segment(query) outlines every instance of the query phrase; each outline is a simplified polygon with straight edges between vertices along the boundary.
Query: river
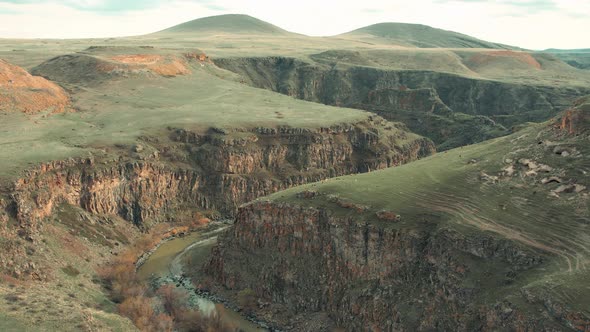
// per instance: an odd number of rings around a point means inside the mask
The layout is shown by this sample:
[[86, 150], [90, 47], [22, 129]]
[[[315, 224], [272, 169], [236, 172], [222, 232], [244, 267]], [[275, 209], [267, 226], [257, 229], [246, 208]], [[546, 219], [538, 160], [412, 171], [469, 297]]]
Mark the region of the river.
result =
[[[217, 223], [209, 226], [206, 230], [193, 232], [188, 235], [170, 240], [160, 245], [139, 268], [137, 272], [140, 279], [147, 281], [154, 276], [177, 284], [181, 283], [182, 287], [189, 291], [191, 305], [197, 306], [203, 314], [208, 317], [217, 314], [217, 309], [220, 304], [216, 303], [205, 297], [199, 295], [189, 279], [181, 278], [183, 272], [184, 258], [190, 256], [192, 264], [199, 266], [203, 265], [208, 257], [211, 250], [216, 243], [218, 234], [229, 227], [226, 224]], [[222, 305], [224, 312], [221, 316], [221, 320], [233, 326], [238, 326], [240, 331], [249, 332], [255, 332], [268, 331], [253, 323], [237, 312]]]

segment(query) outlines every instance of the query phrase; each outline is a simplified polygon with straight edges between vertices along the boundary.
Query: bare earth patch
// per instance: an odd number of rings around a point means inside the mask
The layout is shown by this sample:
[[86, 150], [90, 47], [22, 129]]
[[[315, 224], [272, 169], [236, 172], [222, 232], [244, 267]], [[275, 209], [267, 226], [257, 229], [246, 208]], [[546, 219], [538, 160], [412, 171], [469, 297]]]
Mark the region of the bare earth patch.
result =
[[476, 67], [492, 66], [496, 63], [500, 63], [504, 61], [511, 60], [516, 60], [516, 62], [526, 65], [529, 69], [532, 68], [539, 70], [542, 69], [541, 64], [532, 56], [528, 53], [504, 50], [497, 51], [490, 51], [476, 54], [472, 56], [467, 60], [467, 64], [471, 67]]
[[[137, 54], [133, 54], [129, 55], [120, 55], [111, 57], [110, 59], [119, 63], [127, 65], [127, 69], [131, 70], [146, 69], [159, 75], [164, 76], [176, 76], [189, 74], [190, 71], [185, 60], [177, 57], [159, 55]], [[116, 65], [113, 69], [118, 69]]]
[[49, 110], [56, 113], [65, 111], [70, 101], [66, 92], [59, 86], [39, 76], [33, 76], [23, 69], [0, 59], [0, 112], [13, 112], [36, 113]]

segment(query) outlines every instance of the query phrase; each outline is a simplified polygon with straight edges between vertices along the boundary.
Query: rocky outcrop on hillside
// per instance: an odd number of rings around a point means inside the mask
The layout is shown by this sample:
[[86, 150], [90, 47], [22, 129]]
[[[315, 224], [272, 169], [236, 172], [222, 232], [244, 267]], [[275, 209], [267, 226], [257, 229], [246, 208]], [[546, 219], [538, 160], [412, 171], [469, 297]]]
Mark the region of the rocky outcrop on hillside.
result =
[[0, 59], [0, 112], [12, 112], [35, 113], [44, 111], [59, 112], [65, 111], [69, 104], [70, 100], [66, 92], [57, 85], [41, 77], [31, 75], [24, 69]]
[[577, 101], [572, 108], [567, 110], [558, 120], [557, 125], [558, 128], [565, 131], [570, 134], [581, 134], [590, 131], [590, 97], [585, 97]]
[[[514, 304], [507, 300], [486, 301], [519, 281], [526, 273], [544, 262], [544, 254], [527, 249], [513, 242], [484, 233], [468, 236], [450, 229], [440, 228], [426, 220], [424, 224], [403, 228], [380, 223], [364, 222], [355, 217], [336, 215], [323, 208], [307, 208], [294, 204], [259, 201], [240, 208], [233, 228], [220, 241], [205, 269], [224, 287], [237, 291], [249, 288], [255, 290], [261, 301], [276, 303], [292, 315], [327, 312], [335, 326], [344, 326], [347, 331], [408, 331], [425, 330], [482, 331], [511, 330], [535, 331], [561, 329], [553, 320], [528, 307]], [[293, 324], [287, 319], [285, 325]]]
[[[574, 99], [590, 92], [588, 89], [525, 85], [477, 79], [439, 72], [409, 70], [401, 71], [391, 71], [368, 67], [319, 64], [283, 57], [265, 57], [261, 58], [231, 58], [214, 60], [216, 65], [241, 75], [247, 83], [301, 99], [332, 105], [351, 107], [373, 111], [386, 118], [405, 122], [413, 131], [433, 139], [438, 146], [445, 149], [481, 141], [509, 133], [506, 128], [529, 121], [544, 121], [568, 107]], [[431, 112], [442, 109], [446, 110], [445, 115]], [[445, 128], [451, 128], [451, 132], [445, 132]]]
[[96, 85], [115, 78], [142, 77], [156, 77], [160, 76], [171, 77], [187, 75], [192, 72], [189, 62], [210, 62], [208, 56], [200, 52], [189, 52], [182, 54], [158, 54], [153, 48], [145, 47], [136, 49], [96, 47], [92, 47], [84, 52], [59, 56], [49, 60], [32, 69], [32, 72], [36, 75], [42, 76], [57, 82], [81, 85]]
[[335, 126], [316, 130], [289, 128], [260, 128], [232, 133], [213, 128], [209, 133], [201, 134], [181, 129], [171, 130], [169, 142], [148, 149], [149, 142], [135, 147], [129, 156], [114, 160], [97, 160], [90, 158], [49, 163], [30, 171], [15, 184], [12, 196], [16, 220], [27, 237], [33, 238], [45, 218], [51, 215], [55, 207], [62, 203], [80, 206], [91, 213], [117, 215], [142, 227], [148, 227], [153, 222], [178, 219], [194, 209], [210, 209], [231, 216], [240, 204], [289, 187], [341, 175], [362, 172], [399, 165], [433, 153], [434, 149], [431, 141], [404, 131], [376, 116], [368, 120], [353, 124]]

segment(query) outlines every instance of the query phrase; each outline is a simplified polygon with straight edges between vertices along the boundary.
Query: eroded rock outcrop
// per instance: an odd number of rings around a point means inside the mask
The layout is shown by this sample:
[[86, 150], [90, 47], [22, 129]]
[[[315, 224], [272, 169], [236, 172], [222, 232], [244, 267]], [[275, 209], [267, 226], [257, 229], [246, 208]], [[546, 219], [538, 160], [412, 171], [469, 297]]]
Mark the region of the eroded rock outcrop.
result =
[[[59, 56], [49, 60], [32, 69], [33, 74], [45, 77], [57, 82], [81, 85], [96, 85], [112, 79], [132, 77], [157, 77], [161, 76], [169, 77], [191, 74], [190, 61], [207, 61], [207, 57], [203, 53], [167, 54], [153, 53], [153, 50], [141, 48], [137, 49], [110, 50], [113, 54], [102, 51], [102, 47], [89, 48], [86, 53], [79, 53]], [[146, 53], [137, 53], [142, 51]]]
[[588, 96], [577, 101], [572, 108], [566, 111], [556, 124], [559, 129], [563, 130], [569, 134], [581, 134], [590, 131], [590, 99]]
[[171, 131], [169, 143], [158, 145], [159, 152], [150, 153], [142, 147], [142, 153], [149, 153], [149, 157], [138, 161], [137, 148], [129, 149], [133, 155], [117, 160], [97, 161], [91, 158], [43, 164], [16, 182], [12, 197], [15, 208], [15, 216], [27, 237], [33, 237], [43, 220], [52, 214], [54, 207], [64, 202], [81, 207], [92, 213], [117, 215], [134, 222], [138, 226], [146, 227], [153, 222], [178, 219], [187, 211], [194, 209], [212, 209], [231, 216], [240, 204], [286, 188], [335, 176], [368, 171], [402, 164], [435, 152], [431, 141], [399, 129], [379, 118], [374, 117], [364, 122], [315, 130], [290, 128], [259, 128], [226, 135], [214, 130], [206, 135], [180, 129]]
[[246, 82], [254, 86], [267, 89], [302, 99], [331, 105], [351, 107], [374, 112], [386, 118], [404, 122], [415, 132], [433, 139], [440, 148], [445, 149], [478, 142], [510, 133], [506, 128], [529, 121], [545, 121], [568, 107], [572, 101], [590, 91], [582, 88], [566, 88], [518, 84], [470, 78], [448, 73], [412, 70], [398, 71], [356, 66], [322, 64], [281, 57], [266, 57], [262, 58], [242, 58], [214, 59], [216, 65], [241, 75]]
[[[258, 314], [274, 318], [288, 330], [301, 330], [300, 321], [311, 315], [328, 315], [333, 326], [352, 331], [514, 331], [587, 331], [590, 327], [588, 312], [586, 243], [588, 220], [588, 134], [572, 133], [561, 127], [562, 117], [541, 124], [531, 125], [510, 136], [479, 145], [453, 150], [409, 167], [381, 171], [368, 175], [344, 177], [271, 196], [240, 207], [233, 227], [221, 239], [210, 261], [204, 268], [219, 285], [214, 290], [232, 296], [244, 289], [254, 289], [261, 303], [271, 303], [268, 310], [261, 308]], [[442, 160], [437, 168], [457, 166], [455, 171], [437, 173], [432, 164], [439, 156]], [[582, 111], [586, 102], [580, 102], [573, 109]], [[426, 173], [429, 180], [416, 183]]]

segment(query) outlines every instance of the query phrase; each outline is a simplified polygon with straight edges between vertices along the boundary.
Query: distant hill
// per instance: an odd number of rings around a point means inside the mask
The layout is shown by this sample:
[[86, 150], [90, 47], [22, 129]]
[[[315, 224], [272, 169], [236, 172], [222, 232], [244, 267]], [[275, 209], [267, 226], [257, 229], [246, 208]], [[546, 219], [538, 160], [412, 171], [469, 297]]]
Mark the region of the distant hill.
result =
[[387, 39], [393, 44], [397, 44], [403, 46], [413, 46], [421, 48], [478, 48], [501, 49], [517, 49], [516, 47], [484, 41], [473, 37], [455, 32], [430, 27], [425, 25], [417, 24], [395, 23], [380, 23], [362, 28], [340, 35], [340, 37], [356, 37], [371, 36], [382, 39]]
[[543, 53], [549, 53], [553, 55], [573, 67], [581, 69], [590, 70], [590, 49], [572, 49], [568, 50], [564, 49], [548, 49], [540, 52]]
[[551, 53], [590, 53], [590, 48], [586, 49], [547, 49], [542, 52]]
[[169, 33], [187, 33], [210, 32], [217, 32], [241, 34], [260, 34], [283, 35], [289, 35], [291, 33], [276, 26], [253, 17], [247, 15], [235, 14], [230, 14], [226, 15], [222, 15], [202, 18], [183, 23], [164, 30], [156, 34]]

